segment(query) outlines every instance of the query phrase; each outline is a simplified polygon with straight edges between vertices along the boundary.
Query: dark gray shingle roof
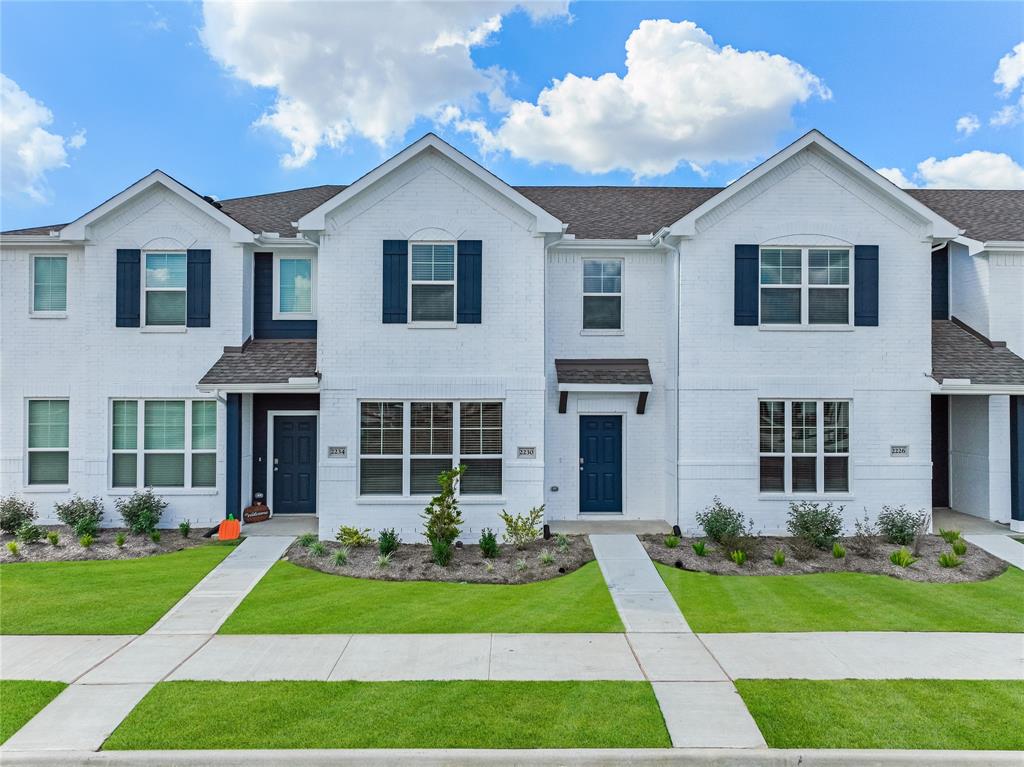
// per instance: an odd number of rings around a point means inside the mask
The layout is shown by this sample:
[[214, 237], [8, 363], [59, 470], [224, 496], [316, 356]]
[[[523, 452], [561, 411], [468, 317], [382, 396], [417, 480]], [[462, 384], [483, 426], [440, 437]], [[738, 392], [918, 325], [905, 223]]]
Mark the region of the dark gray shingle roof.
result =
[[316, 340], [257, 340], [251, 342], [240, 351], [226, 351], [207, 373], [200, 380], [199, 384], [285, 384], [293, 377], [309, 378], [316, 376]]
[[647, 359], [556, 359], [555, 364], [558, 383], [579, 384], [646, 385], [652, 384], [652, 379]]
[[970, 379], [971, 384], [1008, 385], [1024, 385], [1024, 360], [1002, 345], [992, 345], [981, 337], [948, 320], [932, 321], [932, 377], [941, 383], [945, 379]]
[[1024, 241], [1024, 190], [958, 190], [936, 189], [908, 189], [908, 193], [940, 215], [967, 232], [965, 236], [982, 241]]
[[222, 211], [255, 233], [266, 232], [275, 232], [283, 236], [293, 236], [297, 234], [292, 222], [297, 222], [301, 216], [317, 207], [343, 190], [345, 185], [324, 185], [282, 192], [221, 200], [218, 203]]

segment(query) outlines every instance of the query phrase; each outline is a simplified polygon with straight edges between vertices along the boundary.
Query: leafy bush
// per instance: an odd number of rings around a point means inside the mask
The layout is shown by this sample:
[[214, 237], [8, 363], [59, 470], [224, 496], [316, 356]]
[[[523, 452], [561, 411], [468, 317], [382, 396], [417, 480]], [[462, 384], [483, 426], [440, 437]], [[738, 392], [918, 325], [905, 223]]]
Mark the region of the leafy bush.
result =
[[460, 534], [463, 520], [456, 492], [461, 476], [465, 470], [465, 466], [460, 465], [453, 469], [441, 472], [438, 476], [438, 482], [442, 490], [430, 500], [421, 517], [425, 523], [424, 535], [431, 544], [433, 550], [435, 542], [447, 544], [434, 549], [435, 556], [440, 551], [442, 557], [447, 556], [444, 567], [451, 558], [451, 552], [443, 553], [450, 548]]
[[[354, 549], [373, 544], [376, 540], [372, 537], [370, 528], [361, 529], [351, 526], [340, 526], [335, 538], [344, 545]], [[314, 541], [319, 539], [316, 534], [310, 533], [300, 537], [300, 543], [308, 548], [309, 543], [302, 543], [307, 535], [312, 537]]]
[[[299, 545], [304, 548], [308, 548], [319, 539], [317, 533], [307, 532], [299, 536], [298, 541]], [[339, 535], [340, 537], [340, 530]]]
[[745, 563], [747, 559], [747, 555], [745, 551], [741, 549], [737, 549], [730, 552], [730, 558], [737, 566], [741, 566]]
[[454, 546], [449, 541], [438, 539], [430, 541], [432, 556], [432, 560], [438, 565], [445, 568], [450, 562], [453, 556], [454, 550]]
[[806, 501], [790, 504], [786, 526], [790, 535], [805, 542], [816, 549], [827, 550], [839, 536], [843, 530], [842, 505], [836, 509], [831, 503], [821, 504]]
[[918, 560], [906, 548], [902, 547], [901, 548], [893, 551], [890, 556], [890, 561], [896, 565], [905, 568], [910, 566]]
[[878, 532], [876, 525], [872, 523], [865, 509], [865, 513], [863, 520], [859, 519], [855, 519], [854, 524], [854, 533], [848, 540], [848, 544], [851, 550], [857, 555], [863, 557], [869, 556], [875, 549]]
[[43, 535], [43, 531], [37, 526], [30, 522], [26, 522], [17, 530], [17, 539], [24, 544], [30, 544], [35, 543], [42, 539]]
[[382, 553], [378, 555], [375, 561], [377, 567], [382, 569], [387, 567], [390, 565], [392, 558], [392, 553]]
[[126, 535], [122, 532], [118, 532], [115, 537], [115, 543], [118, 548], [122, 548], [126, 542]]
[[104, 505], [100, 498], [85, 499], [76, 494], [74, 497], [62, 503], [56, 503], [54, 507], [57, 516], [60, 521], [71, 528], [76, 536], [80, 537], [86, 534], [96, 535], [104, 513]]
[[188, 538], [191, 530], [191, 524], [189, 520], [185, 520], [179, 523], [178, 528], [179, 532], [183, 538]]
[[694, 553], [698, 556], [703, 557], [707, 554], [706, 543], [702, 540], [692, 542], [692, 546]]
[[569, 551], [571, 542], [567, 534], [559, 533], [556, 536], [556, 544], [560, 552], [564, 554]]
[[312, 556], [319, 558], [326, 556], [328, 552], [326, 545], [323, 541], [318, 540], [309, 546], [309, 551]]
[[15, 495], [0, 497], [0, 532], [14, 535], [25, 522], [33, 522], [37, 516], [34, 503], [26, 501]]
[[941, 567], [946, 568], [952, 568], [960, 566], [963, 562], [954, 552], [944, 552], [938, 556], [938, 561]]
[[17, 544], [14, 540], [7, 543], [7, 548], [10, 553], [14, 556], [19, 556], [19, 549]]
[[528, 568], [528, 564], [526, 558], [518, 558], [515, 563], [515, 568], [517, 572], [525, 572]]
[[540, 563], [544, 565], [550, 565], [554, 563], [555, 559], [554, 555], [549, 549], [543, 549], [538, 556]]
[[91, 534], [85, 534], [79, 538], [79, 544], [84, 548], [89, 548], [94, 542], [94, 536]]
[[150, 532], [149, 536], [153, 543], [159, 543], [161, 539], [161, 532], [155, 529]]
[[927, 524], [928, 517], [924, 509], [914, 512], [908, 511], [904, 504], [897, 507], [884, 506], [878, 516], [878, 528], [888, 542], [903, 546], [913, 543], [919, 531]]
[[540, 538], [545, 505], [532, 508], [525, 514], [510, 515], [503, 509], [499, 515], [505, 526], [503, 537], [504, 541], [513, 545], [517, 549], [522, 549], [528, 544]]
[[839, 559], [845, 558], [846, 554], [846, 549], [838, 541], [833, 543], [832, 550], [832, 554], [834, 558]]
[[498, 544], [495, 532], [489, 528], [484, 528], [481, 533], [479, 544], [482, 556], [487, 559], [498, 557]]
[[951, 545], [955, 541], [961, 538], [961, 531], [954, 529], [946, 529], [940, 528], [939, 533], [943, 540]]
[[706, 537], [728, 549], [737, 548], [737, 544], [752, 533], [753, 525], [752, 520], [748, 520], [743, 513], [725, 505], [718, 496], [715, 496], [711, 505], [701, 512], [697, 513], [696, 518], [705, 533]]
[[381, 530], [378, 540], [378, 546], [380, 554], [385, 556], [389, 556], [397, 550], [401, 540], [394, 528]]
[[49, 531], [46, 536], [49, 543], [54, 547], [58, 546], [59, 542], [59, 534], [54, 531]]
[[784, 565], [786, 557], [783, 549], [777, 548], [773, 554], [772, 560], [775, 565], [780, 567]]
[[147, 489], [143, 491], [137, 491], [127, 498], [119, 498], [115, 501], [115, 505], [126, 526], [133, 534], [147, 534], [155, 530], [167, 503], [162, 497], [154, 493], [152, 489]]
[[334, 559], [334, 564], [340, 566], [346, 566], [349, 560], [350, 550], [347, 546], [342, 546], [335, 552]]
[[966, 541], [961, 539], [957, 539], [951, 543], [951, 547], [954, 554], [961, 556], [965, 555], [967, 551], [967, 546]]
[[669, 535], [664, 538], [664, 544], [667, 548], [672, 549], [677, 548], [680, 542], [680, 537], [673, 535]]

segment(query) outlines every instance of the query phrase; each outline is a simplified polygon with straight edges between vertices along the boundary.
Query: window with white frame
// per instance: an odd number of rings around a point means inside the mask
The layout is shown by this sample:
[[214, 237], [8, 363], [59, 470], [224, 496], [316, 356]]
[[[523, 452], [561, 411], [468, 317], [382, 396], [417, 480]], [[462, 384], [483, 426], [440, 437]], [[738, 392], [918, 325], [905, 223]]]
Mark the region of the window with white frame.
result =
[[216, 486], [217, 410], [214, 400], [113, 400], [111, 410], [111, 486], [115, 488], [153, 487], [166, 488], [211, 488]]
[[185, 326], [187, 317], [186, 287], [187, 281], [187, 258], [185, 253], [162, 253], [147, 252], [145, 256], [144, 285], [145, 326]]
[[455, 288], [456, 272], [454, 243], [411, 243], [410, 253], [411, 263], [410, 298], [412, 322], [433, 323], [453, 323], [455, 319]]
[[762, 325], [850, 325], [850, 250], [846, 248], [797, 248], [780, 247], [760, 249], [760, 321]]
[[844, 493], [849, 491], [850, 402], [846, 401], [784, 400], [764, 400], [759, 402], [759, 468], [761, 493]]
[[67, 308], [67, 255], [37, 255], [32, 258], [32, 314], [63, 314]]
[[445, 402], [424, 401], [420, 402], [360, 402], [360, 495], [427, 496], [439, 492], [438, 475], [458, 464], [465, 465], [458, 492], [462, 495], [500, 495], [502, 488], [502, 402]]
[[622, 281], [623, 261], [619, 259], [583, 259], [583, 329], [588, 330], [622, 330]]
[[68, 484], [69, 462], [69, 401], [65, 399], [36, 399], [28, 401], [28, 485], [64, 485]]
[[315, 291], [316, 263], [312, 257], [287, 256], [274, 254], [274, 319], [315, 319]]

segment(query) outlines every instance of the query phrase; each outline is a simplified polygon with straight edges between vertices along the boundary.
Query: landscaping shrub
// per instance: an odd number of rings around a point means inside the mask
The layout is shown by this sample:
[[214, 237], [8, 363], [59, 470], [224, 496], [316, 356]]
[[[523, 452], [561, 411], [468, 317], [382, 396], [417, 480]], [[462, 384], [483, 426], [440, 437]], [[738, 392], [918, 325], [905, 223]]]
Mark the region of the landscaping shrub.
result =
[[528, 568], [528, 564], [526, 558], [520, 558], [516, 560], [515, 569], [519, 572], [525, 572]]
[[[373, 544], [375, 541], [369, 528], [360, 529], [352, 526], [340, 526], [335, 538], [344, 545], [354, 549]], [[300, 543], [307, 548], [314, 541], [318, 540], [318, 536], [313, 533], [308, 533], [300, 538]], [[311, 536], [312, 540], [308, 543], [304, 542], [307, 536]]]
[[967, 551], [967, 546], [966, 541], [961, 539], [957, 539], [951, 543], [951, 547], [954, 554], [961, 556], [965, 555]]
[[903, 546], [913, 543], [918, 531], [926, 525], [928, 518], [926, 513], [923, 509], [916, 512], [908, 511], [904, 504], [897, 507], [883, 506], [877, 521], [880, 532], [888, 542]]
[[784, 550], [778, 547], [773, 554], [772, 560], [775, 565], [780, 567], [784, 565], [786, 557]]
[[390, 565], [392, 558], [392, 553], [382, 553], [378, 555], [375, 561], [377, 567], [382, 569], [387, 567]]
[[[453, 469], [441, 472], [438, 476], [438, 482], [442, 490], [431, 499], [421, 516], [425, 523], [424, 535], [430, 543], [434, 554], [434, 562], [445, 567], [452, 557], [451, 548], [461, 532], [463, 520], [456, 492], [461, 476], [465, 470], [465, 466], [460, 465]], [[444, 559], [443, 565], [439, 558]]]
[[161, 532], [155, 529], [150, 532], [149, 537], [153, 543], [159, 543], [161, 539]]
[[896, 565], [905, 568], [910, 566], [918, 560], [905, 548], [901, 547], [901, 548], [892, 552], [890, 556], [890, 561]]
[[842, 505], [836, 509], [831, 503], [821, 504], [810, 502], [790, 503], [786, 527], [790, 535], [817, 549], [827, 550], [841, 534], [843, 528]]
[[569, 550], [571, 542], [567, 534], [561, 533], [556, 534], [556, 543], [559, 549], [564, 552]]
[[488, 528], [484, 528], [481, 533], [479, 544], [482, 556], [487, 559], [498, 557], [498, 544], [496, 535], [492, 529]]
[[76, 536], [80, 537], [86, 534], [96, 535], [104, 513], [104, 505], [100, 498], [85, 499], [76, 494], [74, 497], [62, 503], [56, 503], [54, 507], [57, 516], [60, 521], [71, 528]]
[[702, 540], [692, 542], [692, 546], [694, 553], [698, 556], [703, 557], [707, 554], [706, 543]]
[[846, 549], [838, 542], [834, 542], [832, 548], [832, 554], [834, 558], [839, 559], [845, 558], [846, 554]]
[[485, 572], [492, 573], [496, 570], [494, 564], [490, 561], [485, 561]]
[[747, 558], [747, 554], [743, 549], [738, 549], [730, 552], [730, 558], [736, 565], [741, 566], [746, 562]]
[[47, 539], [50, 544], [55, 547], [59, 545], [59, 535], [56, 531], [51, 531], [47, 533]]
[[549, 549], [543, 549], [539, 555], [538, 559], [542, 565], [550, 565], [554, 563], [555, 559], [554, 555]]
[[871, 520], [865, 509], [865, 514], [862, 520], [857, 518], [854, 522], [854, 533], [848, 540], [849, 547], [857, 556], [866, 557], [871, 555], [877, 543], [878, 530], [875, 524]]
[[513, 545], [517, 549], [522, 549], [528, 544], [538, 539], [541, 533], [544, 510], [544, 505], [532, 508], [525, 514], [510, 515], [503, 509], [499, 515], [506, 527], [502, 537], [504, 541]]
[[957, 556], [952, 552], [944, 552], [938, 556], [938, 561], [941, 567], [946, 568], [951, 568], [960, 566], [964, 561]]
[[350, 551], [347, 546], [343, 546], [335, 552], [334, 559], [334, 565], [343, 566], [347, 565], [349, 559]]
[[122, 532], [118, 532], [115, 537], [115, 543], [118, 548], [122, 548], [126, 542], [126, 535]]
[[669, 535], [664, 538], [664, 544], [667, 548], [671, 549], [675, 549], [679, 545], [680, 541], [680, 537], [673, 535]]
[[79, 544], [84, 548], [89, 548], [94, 542], [94, 536], [91, 534], [85, 534], [79, 538]]
[[382, 530], [379, 535], [378, 542], [379, 553], [383, 556], [389, 556], [397, 550], [401, 541], [394, 528]]
[[37, 516], [34, 503], [26, 501], [15, 495], [0, 497], [0, 532], [14, 535], [24, 523], [34, 521]]
[[30, 544], [35, 543], [42, 539], [43, 535], [43, 531], [37, 526], [30, 522], [26, 522], [17, 530], [17, 537], [20, 542], [24, 544]]
[[137, 491], [127, 498], [119, 498], [115, 501], [115, 505], [126, 526], [133, 534], [148, 534], [155, 530], [167, 503], [162, 497], [154, 493], [152, 489], [147, 489], [143, 491]]
[[318, 540], [309, 546], [309, 551], [312, 556], [319, 558], [326, 556], [328, 552], [326, 545], [323, 541]]
[[946, 529], [940, 528], [939, 534], [945, 542], [951, 544], [956, 540], [961, 538], [961, 531], [954, 529]]
[[725, 505], [718, 496], [714, 496], [712, 505], [697, 513], [696, 518], [705, 533], [706, 537], [728, 549], [735, 549], [740, 542], [752, 533], [753, 525], [752, 520], [748, 520], [743, 513]]
[[179, 523], [178, 528], [180, 533], [183, 538], [188, 538], [191, 530], [191, 525], [189, 520], [185, 520]]
[[[308, 532], [299, 536], [298, 541], [299, 545], [304, 548], [308, 548], [319, 539], [317, 533]], [[340, 539], [341, 532], [339, 529], [339, 541]]]
[[7, 548], [10, 553], [14, 556], [18, 556], [19, 552], [18, 546], [15, 541], [11, 541], [7, 543]]

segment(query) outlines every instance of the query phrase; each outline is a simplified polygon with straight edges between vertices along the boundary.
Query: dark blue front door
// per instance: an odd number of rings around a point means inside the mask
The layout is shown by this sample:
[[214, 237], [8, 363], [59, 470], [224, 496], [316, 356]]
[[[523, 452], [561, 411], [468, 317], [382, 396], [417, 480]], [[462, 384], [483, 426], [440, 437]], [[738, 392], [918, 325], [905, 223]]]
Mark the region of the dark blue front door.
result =
[[301, 513], [312, 514], [316, 512], [316, 457], [317, 453], [316, 416], [283, 416], [279, 415], [274, 417], [273, 435], [273, 514]]
[[580, 416], [580, 512], [622, 512], [622, 416]]

